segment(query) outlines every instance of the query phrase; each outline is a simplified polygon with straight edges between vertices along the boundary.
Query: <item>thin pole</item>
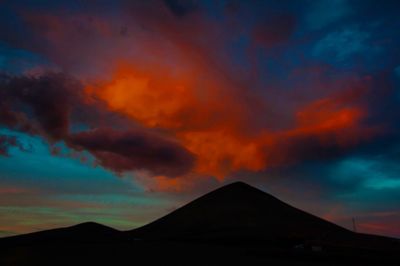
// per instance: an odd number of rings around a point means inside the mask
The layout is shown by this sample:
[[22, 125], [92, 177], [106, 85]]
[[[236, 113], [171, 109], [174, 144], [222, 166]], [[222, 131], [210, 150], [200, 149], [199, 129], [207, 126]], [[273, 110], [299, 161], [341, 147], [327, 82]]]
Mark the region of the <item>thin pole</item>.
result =
[[356, 223], [354, 216], [352, 219], [353, 229], [354, 232], [357, 232]]

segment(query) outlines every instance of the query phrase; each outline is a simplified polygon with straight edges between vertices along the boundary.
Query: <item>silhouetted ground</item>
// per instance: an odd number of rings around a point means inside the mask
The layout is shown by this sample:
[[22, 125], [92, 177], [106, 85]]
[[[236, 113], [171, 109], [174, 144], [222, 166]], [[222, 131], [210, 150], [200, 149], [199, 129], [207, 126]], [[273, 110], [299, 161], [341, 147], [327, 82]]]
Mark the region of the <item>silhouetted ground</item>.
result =
[[139, 229], [123, 232], [95, 223], [86, 223], [70, 227], [50, 230], [19, 236], [0, 239], [0, 265], [93, 265], [97, 264], [144, 265], [400, 265], [400, 240], [385, 237], [357, 234], [288, 205], [272, 196], [246, 184], [239, 182], [221, 188], [207, 194], [162, 218]]

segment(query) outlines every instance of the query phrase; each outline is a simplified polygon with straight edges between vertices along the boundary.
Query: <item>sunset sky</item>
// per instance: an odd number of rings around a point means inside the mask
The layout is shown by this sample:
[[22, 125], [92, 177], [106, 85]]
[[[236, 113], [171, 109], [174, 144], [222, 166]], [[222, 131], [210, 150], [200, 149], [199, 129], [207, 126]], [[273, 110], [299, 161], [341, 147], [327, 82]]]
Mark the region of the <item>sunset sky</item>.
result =
[[400, 5], [398, 1], [338, 0], [260, 1], [169, 0], [161, 1], [112, 1], [98, 0], [32, 1], [0, 0], [0, 236], [4, 236], [93, 221], [124, 230], [140, 226], [219, 186], [239, 180], [249, 183], [295, 206], [348, 228], [352, 227], [351, 219], [355, 217], [358, 231], [400, 237]]

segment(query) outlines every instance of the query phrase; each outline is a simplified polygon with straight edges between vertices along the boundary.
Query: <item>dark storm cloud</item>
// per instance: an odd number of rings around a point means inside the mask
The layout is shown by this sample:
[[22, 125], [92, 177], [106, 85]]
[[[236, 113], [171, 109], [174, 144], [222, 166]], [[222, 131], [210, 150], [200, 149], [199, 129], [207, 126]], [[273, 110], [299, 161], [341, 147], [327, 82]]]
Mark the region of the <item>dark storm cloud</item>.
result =
[[[194, 162], [193, 155], [177, 143], [142, 129], [134, 128], [134, 122], [123, 121], [133, 128], [119, 130], [104, 127], [112, 118], [115, 126], [118, 126], [118, 118], [111, 115], [99, 104], [93, 103], [94, 99], [85, 98], [81, 84], [76, 80], [61, 73], [49, 73], [38, 77], [2, 75], [0, 82], [0, 126], [14, 130], [21, 131], [29, 134], [40, 135], [51, 143], [63, 141], [72, 148], [80, 151], [87, 150], [96, 158], [98, 163], [104, 167], [119, 173], [136, 170], [147, 170], [157, 175], [176, 176], [184, 174], [192, 168]], [[15, 137], [0, 135], [0, 155], [6, 155], [9, 147], [13, 146], [22, 147]], [[94, 130], [74, 132], [73, 127], [80, 126], [86, 128], [97, 128]]]
[[81, 103], [81, 95], [79, 95], [79, 83], [68, 77], [62, 74], [51, 73], [38, 77], [27, 77], [23, 76], [19, 77], [5, 76], [1, 79], [0, 88], [0, 96], [1, 98], [0, 105], [4, 112], [0, 121], [14, 129], [26, 130], [30, 133], [41, 133], [52, 140], [60, 140], [68, 134], [69, 126], [69, 116], [73, 108]]
[[180, 147], [178, 143], [157, 135], [146, 132], [134, 131], [118, 131], [111, 129], [99, 129], [97, 130], [89, 131], [71, 135], [68, 140], [71, 146], [89, 151], [98, 159], [101, 165], [116, 172], [121, 172], [142, 169], [150, 169], [151, 172], [158, 175], [177, 176], [187, 173], [194, 165], [194, 156], [186, 150]]

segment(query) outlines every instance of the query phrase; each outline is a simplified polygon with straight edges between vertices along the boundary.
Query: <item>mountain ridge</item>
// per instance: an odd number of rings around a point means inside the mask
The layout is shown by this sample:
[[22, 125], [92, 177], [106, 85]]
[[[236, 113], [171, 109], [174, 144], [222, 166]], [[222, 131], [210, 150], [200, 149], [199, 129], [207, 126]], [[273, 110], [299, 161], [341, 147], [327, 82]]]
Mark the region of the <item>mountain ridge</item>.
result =
[[[224, 209], [231, 209], [228, 211], [236, 215], [240, 212], [242, 217], [238, 217], [236, 224], [243, 222], [243, 216], [247, 219], [245, 214], [250, 214], [244, 210], [249, 208], [249, 203], [254, 203], [257, 209], [261, 204], [264, 207], [272, 207], [265, 204], [266, 200], [273, 205], [272, 212], [280, 208], [290, 208], [291, 212], [295, 214], [306, 215], [308, 219], [317, 219], [313, 221], [321, 222], [330, 229], [338, 230], [340, 233], [351, 234], [356, 234], [347, 229], [290, 205], [282, 201], [276, 197], [246, 183], [241, 181], [237, 181], [223, 186], [209, 192], [195, 199], [164, 216], [140, 227], [131, 230], [121, 231], [105, 225], [91, 221], [65, 227], [57, 228], [17, 235], [2, 237], [0, 240], [21, 239], [30, 238], [39, 235], [48, 235], [53, 234], [62, 236], [67, 230], [73, 234], [81, 234], [88, 237], [92, 234], [109, 235], [120, 235], [125, 234], [129, 237], [143, 237], [147, 234], [153, 234], [150, 232], [154, 226], [160, 227], [160, 223], [173, 216], [178, 212], [187, 211], [186, 209], [193, 206], [196, 207], [200, 201], [208, 201], [200, 212], [204, 215], [203, 208], [211, 208], [216, 205], [215, 201], [216, 199], [215, 195], [223, 198], [222, 202]], [[238, 204], [237, 196], [247, 197], [246, 199], [238, 201], [247, 201], [247, 205], [241, 206], [235, 205], [234, 208], [228, 203], [232, 201], [236, 204]], [[386, 236], [370, 235], [391, 239], [396, 238]], [[253, 227], [252, 221], [248, 221], [247, 227]], [[229, 221], [225, 221], [226, 222], [221, 224], [229, 227]], [[282, 221], [281, 217], [276, 217], [273, 219]], [[211, 231], [221, 229], [216, 226]], [[199, 233], [203, 233], [208, 230], [199, 230]], [[232, 230], [241, 228], [231, 226]], [[177, 227], [182, 227], [182, 224], [177, 223]], [[185, 222], [190, 222], [191, 220], [186, 218]], [[367, 235], [369, 234], [358, 233], [358, 235]], [[159, 230], [157, 234], [163, 234]], [[260, 220], [260, 216], [255, 218]], [[260, 198], [263, 199], [260, 204]], [[287, 217], [286, 221], [291, 217]], [[249, 201], [249, 194], [251, 199]], [[170, 229], [164, 229], [170, 231]]]
[[[155, 221], [136, 229], [130, 231], [132, 235], [143, 237], [154, 235], [161, 236], [168, 238], [180, 236], [187, 238], [194, 237], [218, 231], [219, 233], [226, 232], [221, 237], [234, 237], [255, 238], [277, 238], [290, 234], [290, 237], [316, 237], [327, 234], [331, 231], [342, 234], [348, 233], [351, 231], [296, 208], [261, 190], [251, 186], [243, 182], [234, 182], [212, 191], [196, 199]], [[292, 220], [297, 217], [297, 225]], [[282, 230], [282, 235], [277, 232]], [[229, 231], [234, 232], [228, 235]]]
[[124, 264], [134, 258], [139, 265], [316, 265], [398, 265], [400, 250], [400, 240], [378, 236], [355, 233], [291, 206], [273, 196], [243, 182], [235, 182], [212, 191], [194, 200], [165, 216], [139, 228], [127, 231], [121, 231], [93, 222], [88, 222], [66, 227], [53, 229], [16, 236], [0, 238], [0, 265], [67, 265]]

